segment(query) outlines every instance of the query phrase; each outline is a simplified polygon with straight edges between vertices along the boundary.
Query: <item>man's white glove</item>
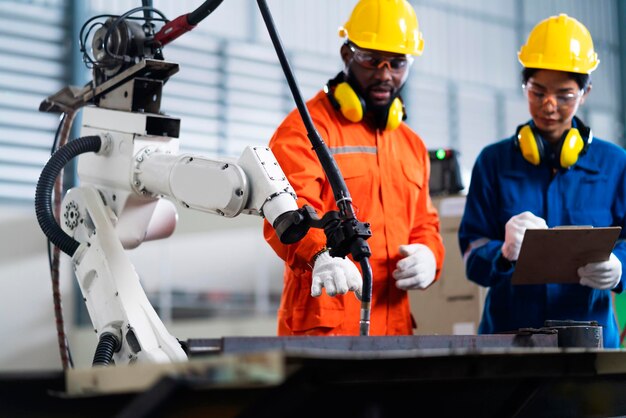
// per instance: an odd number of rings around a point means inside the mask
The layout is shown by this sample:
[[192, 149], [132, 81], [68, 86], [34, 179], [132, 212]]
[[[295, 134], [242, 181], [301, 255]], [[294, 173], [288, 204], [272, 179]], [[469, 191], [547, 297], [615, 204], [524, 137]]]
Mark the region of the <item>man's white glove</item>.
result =
[[400, 245], [399, 251], [403, 258], [399, 260], [392, 275], [396, 282], [396, 287], [403, 290], [418, 289], [423, 289], [427, 287], [434, 281], [436, 273], [436, 260], [434, 254], [427, 245], [417, 243], [417, 244]]
[[333, 257], [326, 251], [318, 256], [315, 261], [312, 274], [311, 296], [316, 297], [321, 296], [323, 286], [326, 290], [327, 295], [334, 296], [337, 294], [345, 294], [349, 291], [354, 291], [357, 298], [361, 299], [363, 281], [360, 272], [352, 261], [346, 258], [337, 257]]
[[518, 259], [522, 242], [526, 229], [547, 229], [548, 227], [544, 219], [536, 216], [529, 211], [525, 211], [510, 218], [505, 227], [505, 240], [501, 248], [502, 254], [504, 257], [510, 261], [515, 261]]
[[597, 289], [612, 289], [616, 287], [620, 280], [622, 273], [622, 265], [618, 258], [612, 253], [607, 261], [589, 263], [582, 267], [578, 268], [577, 272], [580, 278], [580, 284]]

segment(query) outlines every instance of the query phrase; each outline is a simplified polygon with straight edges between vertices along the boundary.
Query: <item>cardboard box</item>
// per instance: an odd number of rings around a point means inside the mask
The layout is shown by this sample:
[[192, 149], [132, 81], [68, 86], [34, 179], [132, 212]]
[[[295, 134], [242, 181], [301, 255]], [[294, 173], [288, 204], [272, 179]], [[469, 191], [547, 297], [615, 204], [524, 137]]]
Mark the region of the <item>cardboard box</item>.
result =
[[446, 251], [446, 255], [440, 279], [426, 290], [414, 290], [409, 292], [411, 311], [417, 323], [415, 334], [470, 335], [476, 334], [482, 311], [486, 289], [475, 284], [466, 278], [464, 265], [458, 242], [458, 230], [463, 212], [465, 201], [465, 196], [448, 196], [433, 198], [433, 202], [438, 209], [440, 218], [441, 233]]

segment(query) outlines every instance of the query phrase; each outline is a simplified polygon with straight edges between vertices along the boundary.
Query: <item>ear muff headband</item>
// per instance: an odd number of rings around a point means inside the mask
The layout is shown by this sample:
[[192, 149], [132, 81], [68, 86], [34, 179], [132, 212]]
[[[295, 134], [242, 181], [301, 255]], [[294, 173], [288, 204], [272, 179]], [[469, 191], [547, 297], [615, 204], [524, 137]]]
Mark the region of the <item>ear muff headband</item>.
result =
[[[364, 100], [352, 87], [349, 83], [344, 81], [338, 82], [336, 78], [329, 81], [325, 88], [326, 93], [334, 108], [341, 112], [344, 117], [352, 122], [359, 122], [363, 119], [366, 109], [366, 105]], [[400, 97], [396, 97], [392, 101], [389, 107], [386, 119], [385, 126], [385, 130], [392, 130], [398, 128], [402, 122], [406, 119], [406, 114], [404, 105]]]

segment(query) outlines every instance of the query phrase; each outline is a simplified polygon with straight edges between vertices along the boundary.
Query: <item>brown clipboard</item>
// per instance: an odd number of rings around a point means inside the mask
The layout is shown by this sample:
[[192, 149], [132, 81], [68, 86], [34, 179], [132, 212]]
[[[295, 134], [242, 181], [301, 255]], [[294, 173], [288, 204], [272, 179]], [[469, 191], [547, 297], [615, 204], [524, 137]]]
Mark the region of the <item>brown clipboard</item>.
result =
[[559, 227], [547, 229], [526, 229], [517, 263], [511, 280], [513, 285], [530, 284], [561, 283], [579, 283], [577, 269], [591, 262], [596, 262], [608, 260], [621, 231], [621, 227]]

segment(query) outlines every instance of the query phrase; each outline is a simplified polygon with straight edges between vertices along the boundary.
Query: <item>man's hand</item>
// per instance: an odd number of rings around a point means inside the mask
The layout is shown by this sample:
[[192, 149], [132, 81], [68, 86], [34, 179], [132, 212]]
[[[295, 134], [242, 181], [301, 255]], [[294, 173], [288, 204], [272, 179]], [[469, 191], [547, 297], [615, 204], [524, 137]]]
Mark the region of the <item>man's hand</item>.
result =
[[621, 279], [622, 271], [622, 265], [618, 258], [612, 253], [611, 254], [609, 260], [587, 264], [577, 270], [580, 280], [580, 284], [597, 289], [611, 289], [615, 288]]
[[349, 291], [354, 291], [358, 299], [361, 299], [362, 289], [362, 278], [360, 272], [352, 261], [346, 258], [336, 257], [331, 257], [328, 252], [324, 252], [316, 258], [313, 269], [312, 275], [311, 296], [316, 297], [321, 296], [323, 286], [326, 290], [327, 295], [334, 296], [337, 294], [345, 294]]
[[501, 248], [502, 254], [504, 257], [510, 261], [515, 261], [518, 259], [522, 242], [526, 229], [547, 229], [548, 227], [544, 219], [536, 216], [528, 211], [526, 211], [510, 218], [505, 227], [505, 240]]
[[436, 273], [436, 260], [434, 255], [430, 248], [423, 244], [414, 244], [402, 245], [398, 248], [403, 258], [397, 262], [396, 268], [392, 274], [396, 282], [396, 287], [403, 290], [418, 289], [423, 289], [427, 287], [434, 281]]

